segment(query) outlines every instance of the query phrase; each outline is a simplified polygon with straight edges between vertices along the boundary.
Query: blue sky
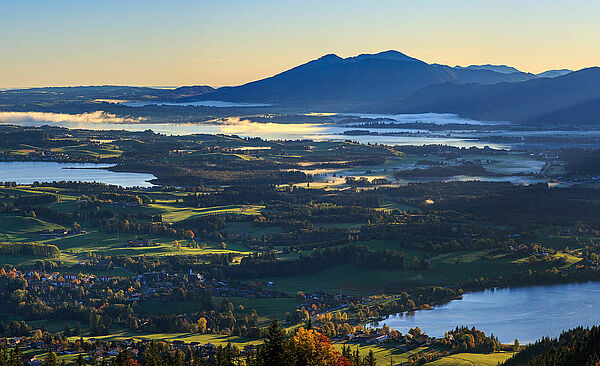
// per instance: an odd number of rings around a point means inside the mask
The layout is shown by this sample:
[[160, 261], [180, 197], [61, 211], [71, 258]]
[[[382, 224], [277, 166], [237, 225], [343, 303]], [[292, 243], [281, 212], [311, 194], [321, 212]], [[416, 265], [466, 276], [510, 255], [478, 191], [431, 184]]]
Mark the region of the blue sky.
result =
[[509, 64], [526, 71], [538, 72], [548, 69], [566, 67], [576, 69], [600, 64], [600, 49], [597, 45], [597, 36], [600, 32], [600, 0], [495, 1], [482, 0], [464, 1], [436, 0], [402, 1], [322, 1], [259, 1], [182, 1], [84, 0], [70, 1], [0, 0], [0, 86], [119, 84], [138, 85], [187, 85], [191, 84], [234, 85], [268, 76], [327, 53], [334, 53], [345, 57], [367, 52], [395, 49], [428, 62], [465, 65], [486, 63]]

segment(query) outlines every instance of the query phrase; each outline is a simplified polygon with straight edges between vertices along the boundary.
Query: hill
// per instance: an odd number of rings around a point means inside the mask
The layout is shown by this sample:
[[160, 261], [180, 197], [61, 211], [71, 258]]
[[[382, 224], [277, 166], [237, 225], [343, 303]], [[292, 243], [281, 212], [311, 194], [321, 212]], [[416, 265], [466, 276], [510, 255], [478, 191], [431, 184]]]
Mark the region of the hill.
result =
[[372, 109], [378, 112], [393, 113], [419, 113], [430, 112], [453, 113], [472, 118], [484, 120], [509, 121], [519, 123], [594, 123], [600, 119], [600, 110], [597, 106], [597, 102], [600, 98], [600, 68], [594, 67], [570, 73], [561, 77], [535, 79], [522, 82], [502, 83], [489, 85], [473, 84], [462, 85], [452, 82], [436, 85], [430, 85], [408, 97], [393, 103], [376, 105]]
[[459, 70], [463, 69], [470, 70], [483, 70], [492, 71], [505, 74], [521, 73], [521, 71], [513, 67], [505, 65], [495, 65], [488, 64], [484, 65], [470, 65], [465, 67], [457, 66], [453, 67]]
[[215, 89], [209, 86], [186, 86], [173, 89], [169, 89], [146, 87], [123, 86], [109, 85], [99, 85], [97, 86], [50, 87], [44, 87], [21, 89], [12, 89], [0, 91], [0, 104], [10, 105], [16, 102], [20, 104], [25, 103], [81, 102], [99, 100], [140, 100], [173, 99], [200, 95], [214, 91]]
[[556, 70], [548, 70], [544, 72], [536, 74], [537, 77], [549, 77], [551, 78], [565, 75], [570, 73], [574, 71], [573, 70], [567, 69], [560, 69]]
[[508, 72], [501, 71], [497, 71], [493, 68], [487, 69], [480, 66], [476, 67], [452, 67], [444, 65], [435, 64], [434, 66], [442, 69], [450, 75], [455, 82], [464, 83], [468, 83], [491, 84], [503, 82], [513, 82], [530, 80], [538, 77], [534, 74], [522, 72], [515, 69], [515, 72]]

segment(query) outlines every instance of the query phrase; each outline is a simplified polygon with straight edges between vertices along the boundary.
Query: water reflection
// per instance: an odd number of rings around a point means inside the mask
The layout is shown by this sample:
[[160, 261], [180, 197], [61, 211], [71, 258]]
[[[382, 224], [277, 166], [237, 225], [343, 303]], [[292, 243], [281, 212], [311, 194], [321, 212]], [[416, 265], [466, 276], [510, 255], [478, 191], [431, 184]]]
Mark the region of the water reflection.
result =
[[600, 282], [587, 282], [589, 283], [490, 290], [465, 294], [462, 300], [455, 300], [445, 305], [435, 307], [433, 310], [424, 310], [404, 315], [393, 315], [381, 322], [404, 333], [417, 326], [431, 336], [442, 337], [445, 332], [458, 326], [474, 326], [487, 334], [493, 333], [504, 343], [511, 343], [516, 337], [522, 342], [531, 342], [545, 336], [556, 337], [564, 330], [579, 326], [591, 326], [600, 324]]
[[127, 187], [148, 187], [153, 185], [147, 182], [155, 178], [154, 175], [141, 173], [115, 172], [103, 169], [115, 165], [113, 164], [73, 163], [43, 162], [0, 162], [0, 181], [12, 181], [22, 184], [31, 184], [35, 181], [41, 182], [62, 181], [73, 181], [96, 182]]

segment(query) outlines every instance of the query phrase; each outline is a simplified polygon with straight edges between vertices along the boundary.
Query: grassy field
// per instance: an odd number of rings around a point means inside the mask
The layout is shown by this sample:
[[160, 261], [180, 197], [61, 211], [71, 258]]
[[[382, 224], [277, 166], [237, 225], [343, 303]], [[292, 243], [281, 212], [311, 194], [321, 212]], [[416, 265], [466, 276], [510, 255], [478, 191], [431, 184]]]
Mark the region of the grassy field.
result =
[[102, 144], [98, 145], [94, 144], [86, 144], [88, 143], [74, 146], [69, 146], [58, 148], [50, 149], [53, 151], [66, 153], [72, 156], [85, 156], [103, 158], [117, 157], [122, 155], [123, 151], [110, 144]]
[[[132, 338], [138, 340], [146, 339], [160, 341], [168, 341], [181, 340], [188, 343], [191, 342], [199, 342], [203, 344], [210, 343], [217, 345], [225, 345], [230, 342], [231, 344], [239, 346], [241, 348], [248, 344], [261, 344], [263, 340], [256, 340], [248, 338], [215, 334], [178, 333], [163, 333], [149, 334], [137, 333], [121, 330], [117, 331], [113, 331], [110, 335], [93, 337], [93, 338], [107, 340], [120, 340]], [[80, 337], [72, 337], [71, 340], [76, 340]], [[82, 337], [86, 339], [91, 337]]]
[[39, 240], [39, 236], [36, 232], [47, 229], [50, 230], [62, 228], [62, 226], [51, 223], [32, 217], [26, 217], [14, 214], [0, 214], [0, 241], [30, 241]]
[[231, 205], [202, 208], [178, 207], [176, 203], [162, 201], [149, 206], [161, 214], [164, 222], [172, 222], [179, 221], [198, 216], [201, 216], [217, 214], [235, 214], [256, 215], [260, 214], [260, 210], [265, 206], [257, 206], [249, 205], [245, 206], [241, 205]]
[[[186, 247], [190, 243], [186, 240], [180, 240], [170, 237], [164, 237], [147, 234], [142, 234], [138, 235], [130, 233], [107, 233], [96, 231], [91, 231], [89, 233], [51, 240], [47, 241], [47, 243], [56, 245], [59, 249], [71, 251], [77, 253], [96, 252], [104, 254], [113, 255], [125, 254], [130, 255], [170, 255], [219, 253], [230, 252], [242, 255], [248, 252], [240, 245], [235, 243], [227, 244], [227, 249], [220, 249], [220, 243], [206, 241], [207, 247], [203, 249], [197, 249]], [[150, 240], [157, 244], [157, 246], [128, 248], [126, 242], [137, 238]], [[181, 250], [177, 249], [174, 245], [176, 240], [182, 245]]]
[[341, 351], [343, 345], [347, 345], [351, 347], [352, 351], [358, 349], [363, 357], [371, 350], [372, 350], [377, 361], [377, 365], [385, 366], [390, 364], [392, 360], [394, 365], [400, 364], [408, 361], [409, 357], [416, 353], [424, 351], [426, 352], [430, 349], [427, 347], [421, 347], [411, 351], [406, 352], [403, 350], [392, 345], [385, 344], [379, 345], [373, 345], [359, 344], [348, 342], [335, 342], [334, 345], [337, 350]]
[[274, 281], [274, 288], [291, 293], [299, 291], [310, 293], [317, 291], [323, 291], [336, 292], [341, 290], [345, 293], [361, 295], [370, 295], [378, 293], [397, 293], [410, 286], [421, 285], [427, 285], [446, 282], [446, 277], [434, 271], [424, 271], [376, 269], [365, 269], [350, 265], [341, 265], [328, 268], [318, 273], [293, 277], [284, 277], [262, 278], [263, 282]]
[[[515, 271], [519, 271], [529, 268], [547, 269], [552, 267], [552, 263], [540, 263], [530, 264], [522, 259], [509, 258], [502, 256], [488, 257], [489, 250], [476, 250], [474, 251], [460, 251], [444, 254], [429, 258], [432, 266], [432, 270], [370, 269], [360, 268], [350, 264], [345, 264], [327, 268], [320, 272], [292, 277], [280, 277], [262, 278], [263, 281], [272, 281], [276, 289], [292, 293], [299, 291], [307, 292], [322, 291], [341, 291], [361, 295], [371, 295], [379, 293], [397, 293], [411, 287], [429, 285], [444, 285], [459, 280], [489, 276], [507, 275]], [[421, 258], [424, 253], [419, 250], [398, 248], [399, 243], [388, 241], [384, 243], [380, 241], [359, 242], [365, 244], [375, 250], [394, 249], [404, 252], [408, 261], [415, 256]], [[569, 263], [574, 262], [576, 257], [571, 256], [567, 259]], [[291, 255], [281, 256], [293, 260]]]
[[448, 356], [426, 364], [428, 365], [441, 366], [468, 366], [472, 365], [483, 366], [495, 366], [504, 361], [512, 356], [512, 352], [500, 352], [496, 353], [486, 354], [462, 353]]

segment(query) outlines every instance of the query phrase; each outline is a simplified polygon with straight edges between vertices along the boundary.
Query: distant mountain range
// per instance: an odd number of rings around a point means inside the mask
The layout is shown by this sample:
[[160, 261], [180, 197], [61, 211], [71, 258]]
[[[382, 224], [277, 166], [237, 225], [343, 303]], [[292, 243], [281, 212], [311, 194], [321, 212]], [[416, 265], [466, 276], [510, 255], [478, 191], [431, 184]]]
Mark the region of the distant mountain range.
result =
[[333, 54], [327, 55], [271, 77], [239, 86], [221, 88], [212, 93], [205, 94], [200, 98], [206, 100], [210, 99], [234, 102], [256, 102], [288, 105], [333, 106], [362, 105], [394, 100], [408, 96], [427, 86], [449, 82], [461, 84], [468, 83], [489, 84], [503, 82], [524, 81], [539, 78], [535, 74], [522, 72], [509, 66], [477, 65], [465, 67], [453, 67], [437, 64], [429, 64], [396, 51], [387, 51], [375, 54], [363, 54], [355, 57], [343, 58]]
[[506, 65], [473, 65], [465, 67], [429, 64], [396, 51], [386, 51], [375, 54], [367, 54], [346, 58], [330, 54], [270, 77], [239, 86], [220, 88], [202, 95], [184, 98], [188, 100], [214, 100], [236, 102], [268, 103], [280, 106], [299, 107], [316, 110], [345, 111], [365, 111], [383, 113], [415, 113], [428, 112], [455, 113], [463, 116], [485, 120], [498, 120], [525, 123], [545, 122], [550, 123], [563, 123], [572, 122], [591, 123], [600, 121], [600, 108], [596, 103], [600, 98], [600, 69], [592, 68], [573, 72], [567, 69], [547, 71], [539, 74], [527, 73]]
[[521, 82], [506, 82], [485, 85], [479, 84], [461, 84], [453, 83], [433, 84], [409, 96], [390, 103], [384, 103], [372, 106], [371, 109], [378, 112], [395, 113], [411, 113], [434, 112], [454, 113], [467, 117], [484, 120], [510, 121], [520, 123], [600, 123], [600, 68], [592, 67], [553, 78], [539, 78]]

